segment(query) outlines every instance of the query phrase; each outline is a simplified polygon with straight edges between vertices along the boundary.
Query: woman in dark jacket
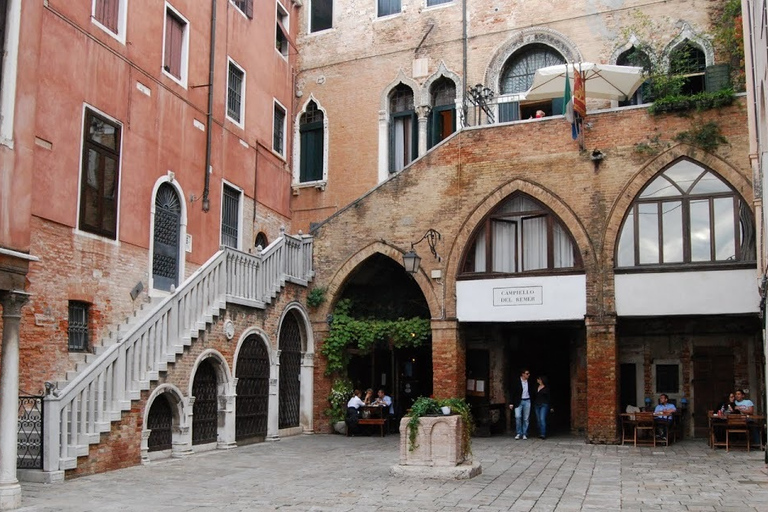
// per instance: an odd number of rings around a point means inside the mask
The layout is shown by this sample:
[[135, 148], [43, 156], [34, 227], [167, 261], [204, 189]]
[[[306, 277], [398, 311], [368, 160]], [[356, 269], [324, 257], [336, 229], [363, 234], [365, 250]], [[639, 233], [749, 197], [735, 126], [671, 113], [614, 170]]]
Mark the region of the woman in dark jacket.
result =
[[534, 406], [538, 424], [539, 436], [542, 440], [546, 438], [546, 428], [547, 416], [550, 410], [550, 390], [548, 384], [548, 380], [546, 376], [538, 376], [537, 381], [538, 387], [535, 396]]

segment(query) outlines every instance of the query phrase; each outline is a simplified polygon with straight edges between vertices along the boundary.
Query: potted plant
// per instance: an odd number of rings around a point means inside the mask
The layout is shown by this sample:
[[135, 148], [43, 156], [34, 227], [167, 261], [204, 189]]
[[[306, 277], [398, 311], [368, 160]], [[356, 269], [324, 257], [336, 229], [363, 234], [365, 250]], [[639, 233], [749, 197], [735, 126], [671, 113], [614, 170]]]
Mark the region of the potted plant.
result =
[[436, 399], [431, 397], [419, 397], [414, 403], [406, 416], [409, 418], [407, 423], [408, 439], [408, 447], [409, 451], [413, 451], [418, 447], [417, 442], [418, 432], [421, 418], [427, 416], [441, 416], [445, 415], [443, 408], [450, 409], [449, 415], [460, 415], [462, 420], [463, 429], [461, 442], [462, 454], [462, 458], [467, 458], [471, 453], [471, 436], [474, 430], [474, 421], [471, 413], [469, 404], [462, 398], [457, 398], [453, 397], [440, 399]]
[[328, 397], [329, 407], [323, 412], [330, 420], [335, 431], [342, 434], [346, 434], [346, 422], [345, 424], [347, 404], [353, 392], [352, 384], [350, 380], [345, 378], [337, 378], [332, 385], [331, 391]]

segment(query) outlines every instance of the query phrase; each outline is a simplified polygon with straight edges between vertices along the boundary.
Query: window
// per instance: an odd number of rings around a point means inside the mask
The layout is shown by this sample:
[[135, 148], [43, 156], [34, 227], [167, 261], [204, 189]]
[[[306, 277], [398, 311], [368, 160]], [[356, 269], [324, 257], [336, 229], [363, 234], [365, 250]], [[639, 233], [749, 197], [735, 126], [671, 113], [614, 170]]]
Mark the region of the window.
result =
[[377, 3], [378, 7], [377, 12], [378, 17], [387, 16], [397, 14], [401, 12], [401, 0], [378, 0]]
[[253, 0], [231, 0], [234, 5], [244, 14], [250, 19], [254, 18], [253, 17]]
[[671, 51], [669, 56], [670, 66], [670, 74], [684, 77], [684, 81], [682, 87], [682, 94], [693, 94], [705, 91], [705, 82], [706, 60], [704, 52], [697, 46], [688, 40], [686, 40]]
[[456, 115], [455, 111], [456, 87], [453, 81], [445, 77], [441, 77], [432, 84], [430, 91], [432, 108], [429, 115], [430, 119], [428, 125], [428, 147], [430, 148], [440, 142], [453, 133], [456, 129]]
[[288, 37], [289, 33], [289, 18], [287, 10], [278, 2], [277, 4], [276, 25], [276, 49], [282, 56], [287, 58], [289, 49], [289, 41]]
[[450, 3], [454, 0], [427, 0], [427, 5], [428, 7], [447, 3]]
[[68, 351], [88, 351], [90, 347], [89, 338], [89, 304], [77, 301], [69, 301], [68, 310]]
[[316, 32], [332, 28], [333, 8], [333, 0], [310, 0], [310, 32]]
[[242, 127], [244, 123], [245, 80], [245, 71], [241, 68], [233, 61], [229, 59], [227, 90], [227, 117]]
[[628, 212], [619, 235], [616, 258], [618, 267], [637, 267], [647, 265], [668, 265], [726, 263], [741, 261], [755, 261], [755, 231], [751, 212], [745, 201], [718, 176], [698, 164], [688, 160], [680, 160], [652, 180], [637, 197]]
[[[501, 95], [518, 94], [525, 93], [532, 85], [535, 72], [537, 69], [553, 65], [564, 64], [565, 60], [562, 55], [551, 47], [543, 44], [531, 44], [516, 52], [511, 57], [504, 66], [501, 77], [500, 89]], [[533, 117], [537, 110], [543, 110], [548, 115], [562, 112], [562, 97], [542, 102], [531, 102], [521, 105], [517, 102], [500, 102], [499, 121], [506, 122]]]
[[285, 126], [286, 112], [284, 108], [275, 101], [274, 107], [273, 126], [273, 150], [282, 156], [285, 156]]
[[299, 124], [300, 140], [300, 166], [299, 179], [300, 183], [319, 181], [323, 179], [324, 145], [324, 113], [319, 109], [314, 101], [310, 101], [307, 106], [305, 112], [301, 115]]
[[230, 185], [223, 184], [222, 205], [221, 236], [221, 245], [238, 249], [240, 248], [239, 241], [240, 207], [241, 192]]
[[537, 201], [524, 194], [517, 194], [507, 200], [494, 210], [478, 228], [471, 241], [463, 263], [463, 273], [500, 273], [504, 274], [557, 269], [571, 269], [581, 265], [572, 237], [565, 226], [545, 207]]
[[390, 172], [396, 172], [407, 166], [415, 159], [417, 152], [417, 139], [418, 135], [417, 120], [415, 112], [413, 91], [407, 86], [401, 83], [390, 93]]
[[120, 0], [94, 0], [92, 18], [114, 34], [118, 34], [119, 30], [119, 26]]
[[163, 70], [179, 82], [186, 87], [187, 64], [188, 48], [188, 22], [175, 10], [166, 3], [166, 12], [164, 40]]
[[[642, 67], [646, 74], [651, 72], [651, 61], [647, 54], [634, 46], [619, 55], [616, 62], [617, 65], [632, 66]], [[652, 101], [650, 81], [646, 80], [637, 90], [632, 97], [623, 101], [619, 101], [619, 106], [640, 105]]]
[[265, 233], [261, 232], [259, 232], [256, 237], [255, 242], [255, 247], [259, 247], [262, 249], [266, 248], [268, 245], [268, 239]]
[[679, 364], [655, 364], [656, 376], [656, 393], [679, 393]]
[[86, 108], [84, 126], [79, 218], [79, 229], [116, 240], [117, 218], [117, 201], [121, 138], [121, 126], [89, 109]]

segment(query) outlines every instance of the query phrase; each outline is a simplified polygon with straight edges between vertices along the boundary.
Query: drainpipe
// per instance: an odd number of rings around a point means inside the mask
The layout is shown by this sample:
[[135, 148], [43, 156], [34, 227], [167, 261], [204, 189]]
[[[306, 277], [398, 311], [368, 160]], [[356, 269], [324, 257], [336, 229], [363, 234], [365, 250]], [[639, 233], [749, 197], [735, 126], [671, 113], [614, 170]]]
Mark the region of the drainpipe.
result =
[[207, 130], [206, 151], [205, 170], [204, 189], [202, 197], [202, 208], [203, 212], [208, 212], [210, 207], [209, 195], [210, 189], [211, 159], [213, 108], [214, 78], [215, 58], [216, 22], [216, 0], [211, 0], [212, 9], [211, 14], [211, 22], [210, 45], [208, 94]]
[[467, 0], [463, 0], [462, 3], [462, 57], [464, 90], [462, 93], [463, 102], [462, 103], [464, 122], [466, 124], [467, 107], [466, 96], [466, 92], [468, 87], [467, 66], [467, 47], [468, 43], [467, 38]]

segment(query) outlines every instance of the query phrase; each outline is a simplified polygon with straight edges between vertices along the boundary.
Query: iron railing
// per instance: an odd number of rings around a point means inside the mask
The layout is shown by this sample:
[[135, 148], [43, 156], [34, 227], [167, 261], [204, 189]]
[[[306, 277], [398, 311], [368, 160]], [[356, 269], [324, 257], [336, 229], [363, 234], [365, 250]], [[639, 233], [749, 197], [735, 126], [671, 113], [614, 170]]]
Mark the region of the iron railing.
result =
[[17, 469], [43, 469], [43, 428], [44, 424], [43, 407], [43, 395], [34, 395], [20, 394], [18, 398], [18, 421], [17, 444]]

